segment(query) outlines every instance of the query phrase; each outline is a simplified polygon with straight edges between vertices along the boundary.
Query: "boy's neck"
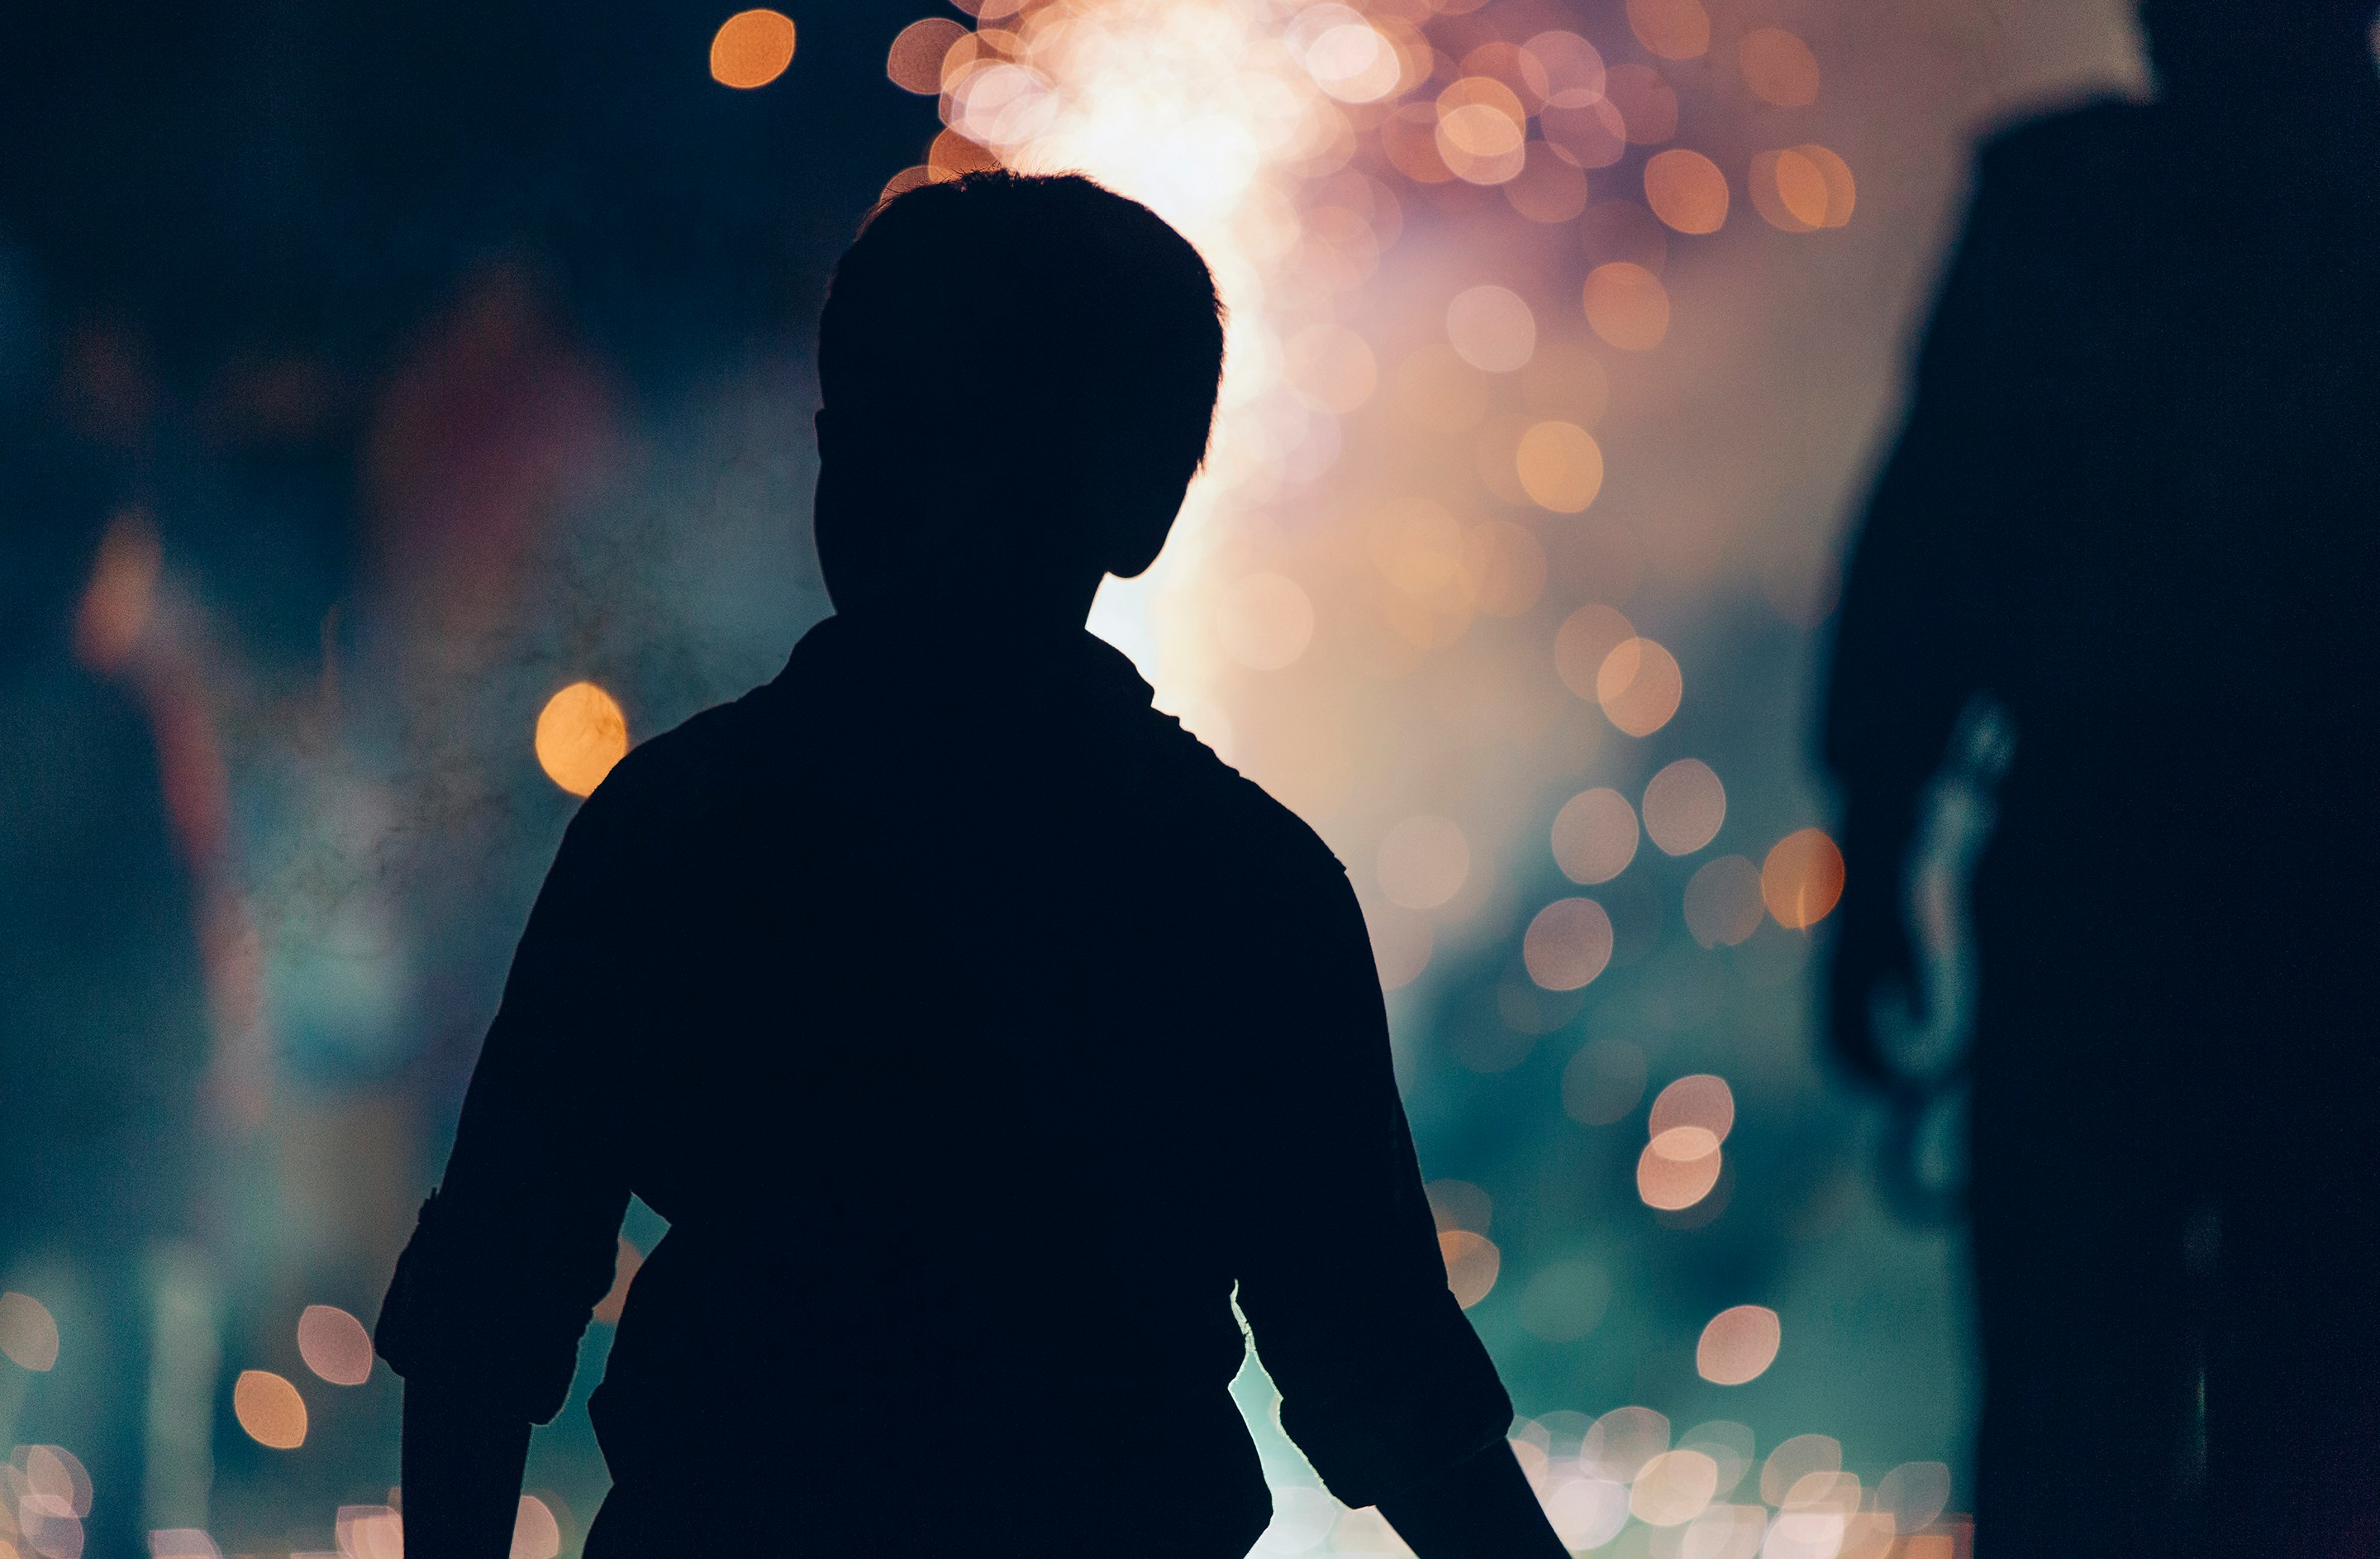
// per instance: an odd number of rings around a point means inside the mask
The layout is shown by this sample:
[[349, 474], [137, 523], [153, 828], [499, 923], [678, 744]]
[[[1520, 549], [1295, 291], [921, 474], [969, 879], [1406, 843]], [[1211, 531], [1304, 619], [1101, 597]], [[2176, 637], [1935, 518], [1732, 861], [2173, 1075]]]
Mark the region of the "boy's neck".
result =
[[868, 605], [836, 612], [852, 631], [880, 641], [941, 644], [994, 653], [1048, 648], [1070, 643], [1086, 632], [1084, 620], [1061, 612], [1018, 613], [998, 603], [961, 604], [927, 599]]

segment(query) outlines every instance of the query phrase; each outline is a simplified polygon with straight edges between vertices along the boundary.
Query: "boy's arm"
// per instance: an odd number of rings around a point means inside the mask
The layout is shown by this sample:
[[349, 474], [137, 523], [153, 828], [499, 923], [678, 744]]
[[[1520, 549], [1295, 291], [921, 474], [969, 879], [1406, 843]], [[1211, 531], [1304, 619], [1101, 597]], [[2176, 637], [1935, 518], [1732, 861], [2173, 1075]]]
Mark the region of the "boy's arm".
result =
[[395, 1273], [376, 1329], [377, 1350], [406, 1381], [403, 1491], [409, 1549], [420, 1559], [494, 1559], [507, 1553], [530, 1424], [551, 1419], [565, 1401], [590, 1311], [611, 1285], [628, 1188], [618, 1114], [616, 1035], [634, 1029], [637, 1005], [625, 988], [641, 964], [622, 926], [651, 891], [625, 869], [616, 842], [617, 811], [600, 790], [572, 823], [529, 920], [468, 1088], [453, 1151]]
[[531, 1428], [529, 1420], [482, 1401], [466, 1385], [426, 1373], [406, 1383], [403, 1404], [401, 1469], [405, 1542], [409, 1550], [424, 1559], [505, 1559], [509, 1553]]
[[1451, 1294], [1394, 1078], [1384, 1007], [1362, 914], [1343, 876], [1334, 873], [1326, 891], [1272, 895], [1252, 963], [1253, 1064], [1269, 1071], [1258, 1080], [1252, 1240], [1241, 1266], [1238, 1295], [1268, 1370], [1282, 1393], [1281, 1421], [1341, 1500], [1356, 1506], [1376, 1504], [1424, 1559], [1564, 1554], [1505, 1442], [1512, 1407], [1492, 1363]]

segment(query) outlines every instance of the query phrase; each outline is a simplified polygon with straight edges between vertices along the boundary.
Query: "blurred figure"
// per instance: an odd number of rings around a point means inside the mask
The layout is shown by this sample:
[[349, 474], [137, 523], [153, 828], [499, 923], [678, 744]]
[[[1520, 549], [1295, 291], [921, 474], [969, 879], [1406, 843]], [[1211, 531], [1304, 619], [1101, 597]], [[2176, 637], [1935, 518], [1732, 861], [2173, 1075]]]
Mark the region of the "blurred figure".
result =
[[[91, 1501], [78, 1526], [55, 1509], [18, 1541], [26, 1553], [78, 1552], [91, 1559], [133, 1559], [147, 1553], [147, 1529], [204, 1523], [205, 1478], [155, 1466], [159, 1395], [185, 1370], [156, 1324], [188, 1261], [199, 1145], [199, 1100], [209, 1053], [206, 982], [194, 904], [191, 839], [169, 800], [170, 756], [163, 753], [135, 665], [153, 542], [129, 519], [98, 538], [110, 493], [103, 474], [49, 445], [30, 418], [9, 417], [0, 442], [0, 488], [23, 523], [0, 544], [0, 1288], [24, 1291], [55, 1315], [55, 1362], [35, 1374], [0, 1361], [0, 1453], [16, 1444], [56, 1443], [88, 1468]], [[212, 1387], [211, 1339], [201, 1345], [200, 1405]]]
[[[1284, 1394], [1283, 1421], [1348, 1504], [1378, 1504], [1424, 1556], [1561, 1554], [1505, 1441], [1510, 1400], [1449, 1290], [1391, 1071], [1383, 1010], [1362, 918], [1339, 866], [1309, 830], [1160, 714], [1129, 663], [1080, 627], [1100, 579], [1151, 564], [1202, 457], [1221, 362], [1220, 310], [1204, 262], [1150, 212], [1080, 178], [981, 175], [910, 192], [882, 207], [837, 268], [820, 329], [819, 547], [839, 615], [806, 635], [779, 679], [631, 753], [584, 806], [546, 882], [474, 1077], [452, 1158], [398, 1269], [378, 1326], [382, 1353], [407, 1379], [404, 1511], [416, 1559], [477, 1559], [506, 1553], [530, 1427], [561, 1407], [631, 1191], [673, 1224], [635, 1281], [592, 1414], [615, 1482], [586, 1541], [589, 1559], [674, 1552], [1244, 1555], [1269, 1520], [1267, 1485], [1227, 1388], [1245, 1355], [1235, 1295]], [[994, 383], [1014, 439], [994, 461], [968, 428]]]
[[1913, 408], [1856, 543], [1832, 671], [1824, 751], [1844, 787], [1849, 886], [1833, 955], [1833, 1041], [1854, 1072], [1895, 1078], [1876, 993], [1913, 984], [1904, 887], [1921, 796], [1964, 708], [1985, 698], [2013, 725], [2015, 752], [1973, 893], [1982, 984], [1972, 1055], [1972, 1223], [1985, 1389], [1978, 1447], [1978, 1540], [1983, 1555], [2380, 1553], [2380, 1342], [2362, 1275], [2380, 1228], [2368, 1111], [2379, 1078], [2365, 969], [2379, 922], [2380, 822], [2369, 790], [2380, 409], [2380, 100], [2368, 38], [2372, 0], [2154, 0], [2142, 10], [2160, 91], [2152, 105], [2097, 104], [2013, 128], [1983, 152], [1973, 211], [1919, 359]]

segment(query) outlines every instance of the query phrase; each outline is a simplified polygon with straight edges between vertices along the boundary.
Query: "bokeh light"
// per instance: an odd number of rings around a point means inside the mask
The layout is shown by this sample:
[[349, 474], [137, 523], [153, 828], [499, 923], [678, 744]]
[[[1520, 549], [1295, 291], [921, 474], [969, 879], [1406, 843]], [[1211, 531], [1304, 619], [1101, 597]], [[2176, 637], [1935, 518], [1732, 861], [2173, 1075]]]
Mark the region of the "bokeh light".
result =
[[508, 1559], [557, 1559], [564, 1544], [560, 1525], [552, 1508], [539, 1496], [524, 1494], [517, 1503], [516, 1522], [510, 1543]]
[[1632, 737], [1645, 737], [1662, 728], [1675, 713], [1684, 695], [1682, 670], [1673, 655], [1658, 642], [1638, 636], [1615, 644], [1596, 672], [1595, 697], [1614, 726]]
[[1283, 41], [1288, 49], [1324, 91], [1341, 103], [1373, 104], [1397, 91], [1405, 75], [1404, 63], [1394, 43], [1376, 29], [1362, 14], [1346, 6], [1328, 3], [1306, 6], [1292, 19]]
[[[1694, 1559], [1754, 1559], [1762, 1553], [1769, 1516], [1763, 1506], [1715, 1503], [1695, 1516], [1682, 1533], [1679, 1553], [1694, 1554]], [[1838, 1555], [1836, 1559], [1852, 1559], [1847, 1555]]]
[[1762, 896], [1770, 913], [1785, 928], [1800, 930], [1813, 926], [1831, 912], [1840, 898], [1846, 878], [1841, 851], [1823, 830], [1808, 827], [1788, 835], [1770, 849], [1760, 871]]
[[[334, 1521], [335, 1547], [340, 1559], [404, 1559], [402, 1518], [395, 1507], [384, 1504], [340, 1505]], [[152, 1559], [164, 1559], [164, 1555], [155, 1553], [152, 1543]]]
[[1330, 1536], [1343, 1519], [1342, 1507], [1321, 1488], [1301, 1485], [1277, 1486], [1272, 1492], [1273, 1516], [1252, 1552], [1291, 1553], [1312, 1551]]
[[[1773, 1518], [1762, 1548], [1762, 1559], [1843, 1559], [1850, 1525], [1843, 1513], [1829, 1507], [1779, 1511]], [[1880, 1555], [1869, 1554], [1861, 1559], [1881, 1559]]]
[[1828, 193], [1826, 178], [1815, 164], [1795, 151], [1767, 151], [1754, 156], [1746, 182], [1756, 211], [1773, 226], [1789, 233], [1813, 233], [1824, 224], [1828, 210]]
[[1851, 1509], [1845, 1513], [1841, 1545], [1837, 1552], [1837, 1559], [1892, 1559], [1896, 1553], [1908, 1559], [1910, 1545], [1897, 1544], [1897, 1529], [1891, 1516], [1876, 1511]]
[[1559, 1538], [1574, 1552], [1599, 1549], [1611, 1542], [1626, 1525], [1630, 1515], [1630, 1491], [1624, 1483], [1606, 1479], [1587, 1477], [1563, 1480], [1546, 1502], [1545, 1508]]
[[1675, 1132], [1693, 1136], [1665, 1134], [1645, 1145], [1639, 1157], [1636, 1176], [1639, 1198], [1647, 1207], [1665, 1212], [1681, 1212], [1699, 1204], [1717, 1187], [1723, 1166], [1723, 1152], [1714, 1145], [1706, 1152], [1686, 1158], [1671, 1155], [1708, 1140], [1709, 1134], [1694, 1127], [1674, 1128]]
[[1717, 1134], [1701, 1126], [1683, 1125], [1657, 1129], [1648, 1146], [1657, 1156], [1680, 1163], [1695, 1163], [1706, 1159], [1718, 1151], [1719, 1143]]
[[1573, 882], [1591, 886], [1618, 877], [1633, 860], [1638, 847], [1639, 827], [1635, 810], [1622, 795], [1609, 787], [1593, 787], [1572, 798], [1555, 816], [1551, 833], [1551, 849], [1558, 866]]
[[1597, 266], [1585, 280], [1584, 306], [1587, 320], [1597, 335], [1615, 347], [1633, 352], [1650, 351], [1660, 345], [1669, 332], [1671, 304], [1660, 278], [1645, 266], [1630, 262], [1615, 262]]
[[1805, 42], [1797, 35], [1779, 27], [1751, 29], [1738, 41], [1737, 60], [1747, 87], [1761, 101], [1779, 107], [1803, 107], [1814, 103], [1820, 93], [1820, 65]]
[[1591, 189], [1579, 164], [1549, 142], [1534, 140], [1525, 147], [1522, 170], [1501, 186], [1506, 200], [1519, 214], [1531, 221], [1548, 225], [1560, 225], [1577, 218], [1586, 208]]
[[1655, 154], [1646, 163], [1643, 176], [1646, 202], [1661, 222], [1682, 233], [1705, 236], [1723, 227], [1730, 202], [1725, 175], [1712, 160], [1696, 151], [1674, 148]]
[[1538, 911], [1530, 922], [1523, 939], [1523, 960], [1532, 979], [1540, 986], [1554, 991], [1576, 990], [1593, 981], [1608, 966], [1613, 948], [1613, 927], [1606, 910], [1592, 899], [1574, 897], [1558, 900]]
[[343, 1309], [326, 1305], [309, 1305], [301, 1311], [295, 1336], [302, 1360], [314, 1374], [330, 1383], [346, 1386], [361, 1385], [370, 1377], [375, 1355], [370, 1337], [358, 1318]]
[[643, 1253], [636, 1244], [623, 1235], [617, 1239], [613, 1282], [593, 1310], [591, 1319], [600, 1323], [616, 1325], [622, 1318], [630, 1288], [644, 1259]]
[[1648, 1114], [1648, 1130], [1657, 1137], [1679, 1127], [1695, 1127], [1710, 1134], [1714, 1148], [1730, 1135], [1735, 1120], [1735, 1102], [1732, 1090], [1724, 1078], [1713, 1074], [1694, 1074], [1678, 1078], [1664, 1088], [1657, 1097]]
[[1760, 868], [1744, 856], [1731, 854], [1712, 859], [1698, 869], [1686, 885], [1683, 906], [1684, 921], [1696, 942], [1706, 948], [1739, 945], [1749, 939], [1761, 926], [1765, 911]]
[[733, 15], [719, 28], [710, 47], [710, 75], [722, 85], [741, 90], [756, 89], [775, 80], [790, 67], [795, 52], [796, 30], [792, 19], [771, 9], [755, 8]]
[[[53, 1444], [39, 1444], [14, 1448], [8, 1472], [21, 1472], [23, 1495], [18, 1509], [30, 1504], [55, 1516], [77, 1519], [90, 1515], [94, 1490], [85, 1465], [65, 1447]], [[0, 1504], [0, 1516], [6, 1516], [6, 1504]]]
[[1831, 1510], [1846, 1516], [1859, 1509], [1862, 1503], [1862, 1482], [1852, 1472], [1819, 1469], [1804, 1474], [1790, 1485], [1780, 1504], [1784, 1511], [1810, 1511]]
[[1521, 46], [1521, 51], [1544, 75], [1546, 107], [1580, 107], [1605, 101], [1606, 67], [1603, 56], [1594, 44], [1576, 32], [1564, 30], [1549, 30], [1531, 36]]
[[1606, 74], [1606, 95], [1624, 121], [1627, 140], [1633, 145], [1658, 145], [1667, 141], [1676, 133], [1681, 110], [1676, 91], [1658, 71], [1646, 66], [1631, 64], [1610, 67]]
[[1582, 170], [1609, 168], [1621, 160], [1628, 148], [1627, 125], [1618, 106], [1601, 92], [1588, 100], [1550, 105], [1542, 112], [1538, 123], [1548, 149], [1560, 159]]
[[1515, 454], [1515, 467], [1520, 484], [1530, 500], [1548, 510], [1564, 514], [1580, 513], [1591, 505], [1600, 491], [1606, 474], [1601, 451], [1596, 440], [1582, 428], [1565, 421], [1542, 421], [1528, 428], [1520, 438]]
[[80, 1559], [87, 1540], [81, 1519], [90, 1514], [93, 1491], [90, 1476], [79, 1460], [61, 1445], [18, 1445], [0, 1470], [0, 1548], [14, 1553], [18, 1544], [26, 1553], [40, 1559]]
[[1715, 1461], [1700, 1451], [1682, 1448], [1664, 1452], [1649, 1460], [1634, 1479], [1630, 1496], [1631, 1513], [1649, 1526], [1662, 1528], [1682, 1526], [1707, 1507], [1717, 1489], [1718, 1474]]
[[1516, 91], [1490, 76], [1462, 77], [1441, 91], [1437, 100], [1436, 148], [1442, 164], [1460, 179], [1481, 185], [1501, 184], [1516, 176], [1524, 166], [1527, 112]]
[[1788, 233], [1807, 233], [1847, 225], [1856, 203], [1856, 184], [1847, 162], [1829, 149], [1813, 142], [1794, 147], [1760, 152], [1753, 157], [1746, 182], [1756, 210], [1772, 226]]
[[0, 1353], [20, 1368], [36, 1373], [54, 1370], [59, 1357], [60, 1340], [57, 1325], [50, 1310], [36, 1298], [20, 1291], [0, 1292]]
[[1719, 1312], [1706, 1324], [1697, 1344], [1696, 1365], [1702, 1378], [1716, 1384], [1730, 1386], [1744, 1384], [1765, 1373], [1776, 1358], [1781, 1343], [1781, 1322], [1776, 1311], [1757, 1305], [1739, 1305]]
[[1450, 342], [1459, 355], [1472, 366], [1489, 372], [1512, 372], [1525, 366], [1533, 356], [1536, 341], [1536, 321], [1527, 304], [1516, 293], [1501, 286], [1483, 285], [1464, 289], [1451, 301], [1445, 317]]
[[935, 17], [915, 21], [897, 34], [888, 52], [886, 68], [888, 79], [904, 90], [920, 95], [934, 96], [943, 90], [945, 62], [956, 46], [970, 36], [966, 29], [953, 18]]
[[1698, 1449], [1713, 1458], [1718, 1475], [1718, 1494], [1722, 1497], [1732, 1495], [1755, 1464], [1756, 1438], [1748, 1425], [1730, 1420], [1717, 1419], [1695, 1426], [1678, 1438], [1681, 1444]]
[[1554, 86], [1543, 60], [1515, 43], [1499, 39], [1480, 43], [1464, 54], [1457, 68], [1463, 77], [1484, 76], [1496, 79], [1513, 91], [1526, 115], [1535, 115], [1547, 104]]
[[1710, 18], [1699, 0], [1627, 0], [1626, 11], [1632, 30], [1648, 51], [1664, 59], [1682, 61], [1698, 57], [1707, 51], [1711, 35]]
[[625, 714], [612, 695], [593, 682], [582, 681], [568, 685], [551, 696], [536, 723], [534, 746], [540, 765], [552, 782], [573, 795], [589, 796], [630, 748]]
[[1726, 794], [1723, 785], [1708, 765], [1696, 759], [1680, 759], [1663, 767], [1648, 781], [1641, 807], [1645, 833], [1662, 852], [1675, 857], [1701, 850], [1718, 836], [1726, 817]]
[[1937, 1460], [1905, 1463], [1890, 1470], [1876, 1487], [1876, 1506], [1891, 1516], [1900, 1532], [1915, 1533], [1933, 1525], [1948, 1507], [1952, 1487], [1949, 1468]]
[[997, 156], [979, 143], [955, 129], [944, 129], [929, 144], [925, 168], [928, 180], [947, 180], [972, 172], [990, 170], [1001, 165]]
[[1652, 1461], [1670, 1446], [1670, 1423], [1666, 1416], [1651, 1408], [1633, 1404], [1611, 1409], [1595, 1420], [1582, 1438], [1578, 1453], [1579, 1466], [1590, 1474], [1624, 1483], [1633, 1482]]
[[1484, 1236], [1466, 1229], [1443, 1230], [1439, 1236], [1441, 1254], [1447, 1271], [1449, 1286], [1463, 1308], [1469, 1309], [1485, 1299], [1496, 1285], [1501, 1259], [1498, 1247]]
[[1824, 1434], [1807, 1433], [1788, 1438], [1774, 1447], [1763, 1466], [1760, 1484], [1761, 1495], [1769, 1504], [1782, 1506], [1791, 1492], [1814, 1474], [1831, 1475], [1841, 1470], [1842, 1453], [1840, 1442]]
[[1818, 168], [1828, 187], [1828, 203], [1825, 217], [1819, 225], [1829, 228], [1840, 228], [1851, 221], [1856, 203], [1856, 183], [1849, 164], [1840, 154], [1825, 145], [1811, 142], [1798, 145], [1791, 150]]
[[1439, 1230], [1463, 1229], [1484, 1235], [1490, 1231], [1494, 1202], [1487, 1191], [1472, 1182], [1452, 1178], [1443, 1178], [1427, 1182], [1424, 1191]]
[[307, 1407], [296, 1386], [280, 1374], [260, 1370], [242, 1370], [235, 1383], [233, 1397], [234, 1413], [241, 1428], [260, 1444], [286, 1451], [304, 1444], [310, 1425]]
[[1618, 646], [1635, 638], [1633, 624], [1614, 607], [1592, 602], [1567, 615], [1557, 630], [1554, 647], [1555, 666], [1562, 683], [1582, 699], [1599, 702], [1597, 681], [1604, 664]]

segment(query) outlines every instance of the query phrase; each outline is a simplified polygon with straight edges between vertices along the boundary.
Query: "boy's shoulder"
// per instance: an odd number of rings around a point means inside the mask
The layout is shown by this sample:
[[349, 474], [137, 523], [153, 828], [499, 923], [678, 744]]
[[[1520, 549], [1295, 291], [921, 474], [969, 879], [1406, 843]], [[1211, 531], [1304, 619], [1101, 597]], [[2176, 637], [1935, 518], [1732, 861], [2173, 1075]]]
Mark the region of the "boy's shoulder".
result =
[[1210, 847], [1221, 848], [1232, 860], [1266, 862], [1276, 870], [1331, 879], [1344, 876], [1345, 868], [1328, 845], [1303, 818], [1227, 761], [1177, 720], [1152, 708], [1146, 713], [1147, 730], [1157, 748], [1180, 814]]
[[760, 706], [764, 687], [735, 700], [703, 710], [676, 725], [638, 743], [623, 756], [582, 805], [577, 828], [651, 838], [663, 820], [686, 822], [716, 815], [759, 761], [765, 722]]
[[[714, 706], [639, 744], [623, 758], [583, 805], [579, 832], [600, 832], [619, 844], [634, 839], [663, 855], [697, 842], [709, 823], [733, 828], [756, 799], [755, 788], [776, 792], [787, 783], [786, 689], [781, 683], [762, 686], [732, 701]], [[1218, 868], [1289, 883], [1328, 884], [1346, 875], [1343, 864], [1307, 822], [1232, 765], [1172, 716], [1144, 705], [1130, 716], [1130, 727], [1147, 763], [1138, 795], [1152, 810], [1148, 825], [1208, 856]]]

